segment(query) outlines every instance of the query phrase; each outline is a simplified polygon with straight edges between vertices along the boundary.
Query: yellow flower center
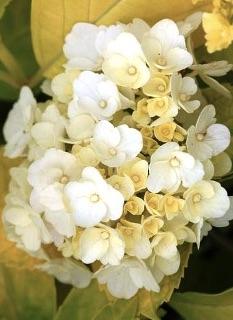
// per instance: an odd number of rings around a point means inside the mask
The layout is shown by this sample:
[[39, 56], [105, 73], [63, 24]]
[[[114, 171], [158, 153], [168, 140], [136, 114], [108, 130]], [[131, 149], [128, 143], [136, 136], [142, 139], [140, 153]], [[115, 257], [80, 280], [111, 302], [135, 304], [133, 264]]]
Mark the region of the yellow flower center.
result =
[[140, 177], [138, 175], [134, 175], [130, 178], [132, 178], [133, 182], [138, 183], [140, 181]]
[[190, 96], [183, 93], [181, 94], [180, 95], [180, 101], [185, 102], [189, 100], [190, 98]]
[[64, 184], [68, 183], [69, 179], [68, 176], [64, 175], [60, 178], [59, 182], [62, 184]]
[[103, 109], [107, 107], [107, 101], [103, 99], [99, 101], [99, 107]]
[[117, 150], [114, 148], [109, 148], [109, 150], [108, 151], [111, 156], [115, 156], [117, 154]]
[[158, 100], [156, 103], [157, 107], [162, 108], [163, 108], [165, 104], [164, 100]]
[[158, 87], [158, 91], [163, 92], [165, 92], [166, 88], [165, 85], [160, 84]]
[[106, 240], [107, 239], [110, 237], [109, 233], [107, 231], [103, 231], [102, 233], [101, 231], [101, 235], [102, 239]]
[[199, 203], [201, 200], [201, 194], [200, 193], [196, 193], [195, 196], [194, 194], [192, 198], [193, 202], [194, 203]]
[[128, 74], [131, 75], [136, 75], [137, 73], [137, 68], [134, 66], [130, 66], [128, 69]]
[[170, 163], [172, 167], [178, 167], [180, 165], [180, 161], [175, 157], [171, 158], [173, 159], [170, 159]]
[[165, 66], [167, 63], [166, 59], [162, 57], [161, 57], [157, 59], [157, 64], [161, 66]]
[[97, 194], [92, 194], [90, 197], [90, 201], [94, 203], [98, 202], [100, 199], [99, 195]]
[[205, 136], [203, 133], [198, 133], [197, 132], [196, 137], [198, 141], [203, 141]]

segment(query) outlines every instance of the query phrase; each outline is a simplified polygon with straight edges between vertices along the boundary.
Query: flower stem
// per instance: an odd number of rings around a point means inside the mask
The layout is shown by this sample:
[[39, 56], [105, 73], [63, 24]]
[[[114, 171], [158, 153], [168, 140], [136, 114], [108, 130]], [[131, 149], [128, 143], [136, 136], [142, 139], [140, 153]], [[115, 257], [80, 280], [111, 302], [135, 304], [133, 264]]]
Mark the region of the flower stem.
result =
[[9, 74], [6, 72], [0, 70], [0, 81], [2, 81], [17, 89], [21, 88], [20, 87], [20, 83], [19, 85], [16, 80]]

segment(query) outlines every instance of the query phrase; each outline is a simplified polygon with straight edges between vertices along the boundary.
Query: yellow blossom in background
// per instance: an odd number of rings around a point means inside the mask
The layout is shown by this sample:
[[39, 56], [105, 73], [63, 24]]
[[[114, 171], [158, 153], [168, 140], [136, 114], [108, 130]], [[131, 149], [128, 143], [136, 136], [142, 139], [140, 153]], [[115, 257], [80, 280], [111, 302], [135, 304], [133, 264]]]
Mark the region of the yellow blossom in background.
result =
[[131, 198], [125, 203], [124, 208], [124, 213], [131, 213], [133, 215], [141, 215], [143, 213], [144, 209], [144, 201], [140, 198], [136, 196], [134, 196]]
[[227, 48], [231, 43], [233, 40], [233, 27], [225, 17], [220, 14], [216, 13], [204, 13], [203, 16], [203, 26], [204, 30], [206, 33], [205, 38], [206, 36], [206, 44], [208, 52], [210, 53]]
[[144, 199], [146, 208], [151, 215], [163, 216], [164, 215], [160, 210], [160, 200], [161, 200], [163, 196], [159, 194], [151, 193], [147, 191], [145, 194]]
[[149, 80], [143, 88], [143, 91], [146, 95], [154, 97], [162, 97], [167, 95], [170, 91], [170, 77], [159, 72], [153, 72]]
[[138, 102], [137, 105], [136, 111], [133, 112], [132, 116], [133, 120], [139, 124], [140, 125], [144, 126], [150, 123], [151, 120], [149, 114], [148, 115], [147, 99], [144, 98]]
[[128, 162], [122, 166], [118, 168], [118, 174], [122, 176], [129, 176], [132, 181], [134, 185], [135, 189], [135, 191], [143, 190], [146, 186], [146, 182], [148, 174], [148, 163], [144, 160], [141, 159], [137, 157], [133, 160]]
[[159, 207], [160, 211], [165, 212], [167, 219], [170, 220], [172, 219], [181, 212], [182, 209], [184, 204], [184, 200], [178, 198], [168, 194], [166, 194], [161, 199], [159, 203]]
[[142, 221], [143, 227], [148, 237], [150, 238], [156, 235], [161, 228], [162, 228], [164, 224], [163, 220], [157, 217], [153, 216], [150, 216], [145, 219], [144, 218], [143, 223]]
[[108, 180], [109, 183], [116, 189], [121, 192], [124, 197], [125, 200], [129, 200], [134, 193], [135, 191], [134, 185], [130, 177], [126, 176], [112, 175]]

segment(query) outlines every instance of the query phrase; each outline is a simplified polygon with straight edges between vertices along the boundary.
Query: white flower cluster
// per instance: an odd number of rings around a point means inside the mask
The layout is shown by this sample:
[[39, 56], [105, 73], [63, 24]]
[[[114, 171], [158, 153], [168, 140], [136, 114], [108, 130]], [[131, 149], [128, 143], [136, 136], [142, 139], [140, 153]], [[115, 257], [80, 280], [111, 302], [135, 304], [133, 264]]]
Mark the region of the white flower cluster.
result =
[[[180, 265], [180, 249], [185, 242], [195, 243], [199, 246], [203, 228], [220, 225], [226, 225], [231, 218], [229, 214], [229, 199], [225, 190], [218, 182], [212, 180], [219, 162], [228, 162], [225, 172], [223, 163], [221, 173], [225, 174], [231, 169], [230, 160], [224, 151], [230, 143], [230, 132], [225, 126], [216, 123], [214, 105], [203, 106], [198, 98], [200, 94], [195, 77], [199, 71], [210, 68], [193, 65], [193, 54], [186, 48], [186, 39], [190, 40], [190, 34], [200, 24], [200, 13], [178, 24], [168, 19], [159, 21], [151, 28], [142, 20], [136, 19], [128, 25], [118, 24], [107, 27], [84, 23], [77, 23], [65, 39], [64, 53], [67, 60], [63, 72], [43, 84], [43, 89], [50, 97], [45, 103], [37, 103], [29, 87], [23, 87], [18, 100], [10, 112], [4, 128], [6, 142], [5, 155], [11, 158], [24, 157], [20, 166], [11, 170], [10, 192], [7, 196], [3, 218], [8, 237], [19, 246], [31, 254], [46, 257], [47, 262], [40, 267], [64, 282], [80, 287], [86, 287], [93, 278], [97, 278], [100, 284], [104, 284], [113, 296], [127, 299], [135, 295], [139, 288], [160, 292], [159, 284], [164, 276], [176, 273]], [[188, 129], [180, 119], [193, 112], [200, 107], [199, 117]], [[218, 67], [218, 73], [226, 73], [230, 68], [224, 63]], [[51, 251], [56, 251], [55, 257], [51, 256]]]

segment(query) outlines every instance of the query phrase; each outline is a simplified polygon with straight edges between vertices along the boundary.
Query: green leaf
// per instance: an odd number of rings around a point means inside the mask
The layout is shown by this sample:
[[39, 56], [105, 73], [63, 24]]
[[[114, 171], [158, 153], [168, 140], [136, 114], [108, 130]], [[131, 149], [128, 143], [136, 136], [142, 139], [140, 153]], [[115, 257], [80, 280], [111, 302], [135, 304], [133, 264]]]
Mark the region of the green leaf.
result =
[[219, 294], [211, 294], [191, 293], [177, 293], [173, 295], [170, 305], [183, 317], [187, 320], [205, 320], [209, 319], [214, 320], [225, 320], [232, 319], [233, 315], [233, 289], [231, 289]]
[[93, 319], [97, 320], [110, 320], [108, 319], [115, 320], [131, 320], [135, 319], [137, 310], [138, 300], [137, 296], [129, 300], [118, 300], [114, 303], [105, 307], [102, 311], [98, 316]]
[[5, 11], [6, 7], [12, 0], [1, 0], [0, 5], [0, 19], [2, 17]]
[[31, 272], [23, 270], [19, 270], [12, 268], [7, 268], [0, 264], [0, 319], [15, 320], [51, 320], [54, 316], [56, 305], [56, 295], [54, 281], [52, 278], [40, 272], [36, 271]]
[[[11, 53], [14, 57], [19, 66], [23, 69], [23, 71], [27, 78], [34, 74], [38, 67], [34, 57], [31, 40], [30, 19], [30, 11], [31, 1], [27, 0], [22, 0], [18, 1], [11, 1], [7, 7], [3, 16], [0, 22], [0, 34], [4, 43], [6, 47]], [[18, 89], [11, 86], [1, 81], [0, 84], [0, 99], [9, 100], [15, 100], [18, 95]], [[5, 71], [6, 69], [0, 61], [0, 71]]]
[[72, 289], [62, 305], [59, 309], [55, 317], [55, 320], [66, 320], [70, 319], [75, 320], [94, 320], [102, 312], [103, 308], [109, 304], [108, 300], [106, 296], [103, 292], [100, 292], [98, 285], [96, 281], [92, 281], [89, 287], [82, 289]]

